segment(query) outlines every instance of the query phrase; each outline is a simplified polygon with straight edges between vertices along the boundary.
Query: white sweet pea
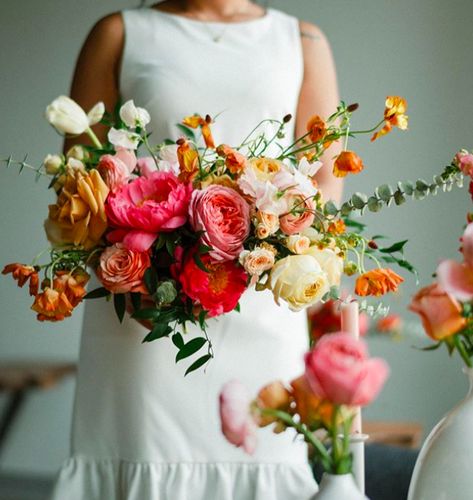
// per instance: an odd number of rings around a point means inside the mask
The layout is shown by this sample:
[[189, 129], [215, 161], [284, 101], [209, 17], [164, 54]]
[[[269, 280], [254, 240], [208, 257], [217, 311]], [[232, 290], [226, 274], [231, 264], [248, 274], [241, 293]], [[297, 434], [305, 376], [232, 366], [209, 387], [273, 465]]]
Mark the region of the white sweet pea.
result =
[[121, 106], [119, 114], [121, 119], [128, 127], [133, 129], [139, 126], [143, 128], [150, 122], [150, 116], [147, 110], [143, 108], [136, 107], [133, 100], [130, 100]]
[[255, 205], [260, 211], [278, 216], [281, 215], [287, 211], [287, 204], [285, 199], [279, 196], [280, 192], [276, 186], [269, 181], [266, 181], [262, 186], [258, 186], [256, 193]]
[[315, 175], [322, 166], [322, 162], [318, 161], [316, 161], [312, 163], [309, 162], [306, 157], [302, 157], [299, 162], [297, 169], [299, 172], [309, 177], [311, 177]]
[[89, 117], [85, 112], [75, 101], [66, 96], [60, 96], [51, 103], [46, 109], [46, 119], [55, 127], [57, 131], [63, 134], [79, 135], [87, 131], [90, 126], [101, 120], [104, 110], [103, 102], [96, 104], [89, 113]]
[[61, 156], [48, 154], [43, 161], [43, 164], [45, 168], [46, 173], [50, 175], [55, 175], [59, 170], [63, 164], [63, 159]]
[[135, 150], [138, 146], [140, 138], [140, 135], [133, 132], [128, 131], [124, 130], [119, 130], [112, 127], [108, 133], [108, 138], [109, 142], [117, 148], [120, 147], [131, 150]]
[[179, 146], [176, 144], [164, 145], [159, 151], [158, 156], [158, 168], [160, 171], [171, 172], [178, 176], [180, 170], [179, 162], [177, 155], [177, 150]]

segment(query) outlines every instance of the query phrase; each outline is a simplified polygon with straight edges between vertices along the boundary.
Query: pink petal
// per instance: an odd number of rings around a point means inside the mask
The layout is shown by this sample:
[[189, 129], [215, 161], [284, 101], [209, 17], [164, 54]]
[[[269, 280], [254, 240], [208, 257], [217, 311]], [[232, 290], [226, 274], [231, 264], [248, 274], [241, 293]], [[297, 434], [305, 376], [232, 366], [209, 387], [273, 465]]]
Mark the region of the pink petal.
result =
[[125, 164], [129, 173], [131, 174], [135, 168], [137, 164], [137, 160], [136, 156], [134, 152], [126, 149], [124, 148], [118, 148], [117, 152], [116, 152], [115, 156]]
[[468, 265], [451, 260], [444, 260], [438, 265], [437, 272], [438, 282], [443, 289], [457, 299], [461, 301], [469, 301], [473, 299], [473, 268], [469, 267]]
[[127, 249], [139, 252], [144, 252], [148, 250], [152, 245], [157, 237], [157, 233], [151, 233], [144, 231], [131, 230], [123, 239], [123, 243]]
[[462, 242], [462, 251], [464, 258], [465, 262], [468, 266], [473, 267], [473, 222], [467, 225], [461, 240]]

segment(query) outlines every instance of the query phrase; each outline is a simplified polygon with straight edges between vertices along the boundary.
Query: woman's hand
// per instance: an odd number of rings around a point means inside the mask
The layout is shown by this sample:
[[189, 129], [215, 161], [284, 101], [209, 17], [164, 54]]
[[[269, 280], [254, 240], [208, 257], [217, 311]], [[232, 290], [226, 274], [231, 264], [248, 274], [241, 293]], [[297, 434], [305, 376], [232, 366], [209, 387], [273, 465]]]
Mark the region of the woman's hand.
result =
[[[141, 294], [141, 309], [155, 307], [155, 302], [150, 295], [146, 294]], [[126, 295], [126, 310], [130, 315], [134, 313], [135, 309], [131, 301], [131, 297], [128, 292]], [[149, 320], [144, 320], [132, 318], [133, 319], [149, 330], [152, 330], [154, 324]]]

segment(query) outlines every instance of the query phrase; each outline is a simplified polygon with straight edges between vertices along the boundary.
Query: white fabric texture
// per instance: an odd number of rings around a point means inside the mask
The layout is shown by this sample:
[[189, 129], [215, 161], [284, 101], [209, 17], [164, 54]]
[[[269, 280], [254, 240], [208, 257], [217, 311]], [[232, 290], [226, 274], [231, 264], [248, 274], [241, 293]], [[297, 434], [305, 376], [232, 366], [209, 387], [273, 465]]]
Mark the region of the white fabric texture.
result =
[[[305, 312], [293, 313], [285, 306], [277, 307], [270, 292], [247, 291], [241, 299], [241, 310], [209, 321], [209, 333], [216, 355], [206, 369], [183, 376], [192, 359], [175, 364], [176, 349], [168, 338], [142, 345], [147, 329], [128, 317], [120, 324], [109, 301], [98, 299], [86, 301], [72, 429], [71, 453], [58, 472], [52, 500], [309, 500], [317, 489], [308, 464], [306, 445], [291, 432], [275, 435], [270, 428], [259, 429], [257, 451], [250, 456], [227, 442], [221, 433], [218, 411], [218, 395], [224, 383], [237, 378], [255, 395], [259, 388], [273, 380], [288, 381], [303, 372], [303, 354], [309, 345]], [[212, 128], [217, 143], [238, 144], [256, 123], [266, 118], [281, 118], [288, 113], [295, 114], [303, 72], [302, 54], [297, 19], [276, 9], [269, 8], [264, 17], [239, 23], [206, 23], [147, 8], [123, 10], [126, 38], [121, 68], [120, 83], [123, 102], [132, 99], [151, 113], [152, 142], [157, 143], [168, 137], [176, 138], [180, 132], [175, 126], [184, 116], [194, 113], [219, 115]], [[293, 139], [294, 129], [291, 121], [282, 143], [287, 144]], [[189, 328], [186, 340], [200, 334], [196, 328]], [[211, 32], [218, 34], [223, 30], [221, 42], [213, 42]], [[89, 289], [100, 285], [94, 277]]]

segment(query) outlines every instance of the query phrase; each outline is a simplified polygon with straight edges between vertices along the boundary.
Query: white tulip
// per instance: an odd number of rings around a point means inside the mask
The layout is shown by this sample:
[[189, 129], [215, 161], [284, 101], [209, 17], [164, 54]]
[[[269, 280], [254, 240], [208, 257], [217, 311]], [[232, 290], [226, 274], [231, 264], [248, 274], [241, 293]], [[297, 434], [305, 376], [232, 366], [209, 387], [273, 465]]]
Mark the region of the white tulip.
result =
[[121, 106], [119, 114], [122, 121], [130, 128], [135, 128], [139, 126], [143, 128], [150, 122], [150, 116], [147, 110], [143, 108], [136, 107], [133, 100], [128, 100], [125, 104]]
[[90, 112], [90, 117], [85, 112], [77, 103], [67, 96], [60, 96], [49, 105], [46, 110], [46, 118], [60, 133], [65, 134], [79, 135], [87, 131], [90, 127], [101, 119], [104, 111], [104, 107], [103, 103], [99, 103], [94, 106]]
[[133, 150], [137, 148], [140, 140], [140, 135], [133, 132], [111, 128], [108, 133], [108, 139], [111, 144], [115, 146], [115, 148], [120, 147], [130, 150]]
[[59, 170], [63, 164], [63, 159], [61, 156], [48, 154], [43, 161], [43, 164], [45, 168], [47, 174], [51, 175], [55, 175]]

